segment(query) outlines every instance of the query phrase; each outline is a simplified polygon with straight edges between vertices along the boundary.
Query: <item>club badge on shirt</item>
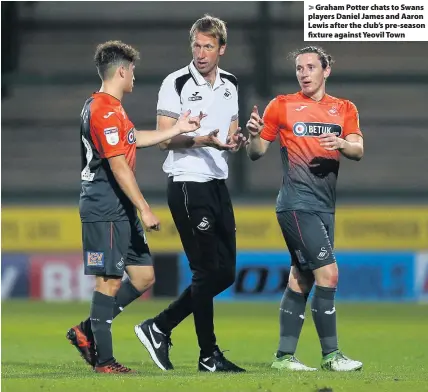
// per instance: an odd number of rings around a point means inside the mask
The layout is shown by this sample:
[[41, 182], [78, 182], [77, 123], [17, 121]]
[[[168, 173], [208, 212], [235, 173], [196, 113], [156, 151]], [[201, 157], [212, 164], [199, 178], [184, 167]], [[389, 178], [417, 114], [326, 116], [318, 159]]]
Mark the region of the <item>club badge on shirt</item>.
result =
[[104, 133], [108, 144], [113, 145], [117, 145], [119, 141], [119, 134], [118, 129], [119, 128], [115, 127], [104, 128]]

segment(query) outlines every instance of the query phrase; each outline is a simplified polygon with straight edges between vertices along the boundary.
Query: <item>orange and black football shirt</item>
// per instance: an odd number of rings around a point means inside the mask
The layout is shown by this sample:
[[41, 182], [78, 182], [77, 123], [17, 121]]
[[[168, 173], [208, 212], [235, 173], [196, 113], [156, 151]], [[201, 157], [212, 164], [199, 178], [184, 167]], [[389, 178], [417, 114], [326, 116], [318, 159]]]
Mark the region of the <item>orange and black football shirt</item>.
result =
[[306, 210], [333, 213], [335, 209], [336, 195], [336, 185], [339, 168], [340, 151], [328, 151], [319, 145], [318, 136], [324, 133], [333, 133], [339, 137], [344, 138], [348, 135], [354, 133], [362, 136], [359, 124], [358, 113], [354, 104], [350, 101], [325, 95], [321, 101], [315, 101], [306, 96], [301, 92], [293, 94], [279, 96], [272, 100], [266, 108], [263, 116], [264, 126], [260, 137], [272, 143], [279, 136], [283, 166], [283, 182], [278, 196], [276, 208], [278, 212], [288, 210]]
[[117, 221], [135, 219], [136, 211], [132, 203], [121, 189], [114, 177], [107, 159], [115, 156], [124, 155], [129, 166], [135, 173], [136, 161], [136, 142], [134, 125], [129, 119], [121, 104], [120, 100], [106, 93], [94, 93], [85, 103], [81, 113], [81, 128], [80, 133], [81, 155], [81, 188], [79, 208], [82, 222]]

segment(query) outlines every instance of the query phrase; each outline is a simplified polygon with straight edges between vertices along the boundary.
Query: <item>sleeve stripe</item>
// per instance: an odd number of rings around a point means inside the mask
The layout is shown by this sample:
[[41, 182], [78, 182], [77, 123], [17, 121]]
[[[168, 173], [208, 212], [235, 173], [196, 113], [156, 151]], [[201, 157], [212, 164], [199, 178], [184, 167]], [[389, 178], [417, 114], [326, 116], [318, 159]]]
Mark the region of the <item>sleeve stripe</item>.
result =
[[181, 116], [178, 114], [170, 111], [158, 109], [157, 111], [157, 115], [162, 116], [170, 117], [171, 118], [177, 119]]

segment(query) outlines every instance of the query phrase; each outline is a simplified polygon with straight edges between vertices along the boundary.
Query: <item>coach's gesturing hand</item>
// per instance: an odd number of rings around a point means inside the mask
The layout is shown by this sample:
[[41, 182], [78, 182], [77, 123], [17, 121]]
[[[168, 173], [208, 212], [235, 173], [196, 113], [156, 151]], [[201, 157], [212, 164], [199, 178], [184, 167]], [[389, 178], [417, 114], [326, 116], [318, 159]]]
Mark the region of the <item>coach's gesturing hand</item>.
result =
[[220, 141], [217, 136], [219, 132], [218, 128], [217, 130], [211, 131], [208, 135], [201, 137], [203, 138], [203, 142], [205, 146], [214, 148], [221, 151], [227, 150], [231, 150], [236, 147], [236, 144], [230, 143], [226, 144]]

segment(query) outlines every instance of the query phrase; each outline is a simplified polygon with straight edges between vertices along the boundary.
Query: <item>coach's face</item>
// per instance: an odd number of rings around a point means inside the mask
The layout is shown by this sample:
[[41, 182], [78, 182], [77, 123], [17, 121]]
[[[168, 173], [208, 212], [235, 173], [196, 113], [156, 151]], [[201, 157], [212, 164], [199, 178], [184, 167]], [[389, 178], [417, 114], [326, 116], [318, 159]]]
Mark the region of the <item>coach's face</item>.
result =
[[296, 61], [296, 75], [301, 88], [304, 94], [310, 97], [316, 93], [321, 89], [319, 88], [324, 88], [326, 78], [330, 75], [330, 66], [323, 70], [318, 54], [314, 53], [305, 53], [297, 56]]
[[206, 75], [213, 71], [217, 65], [221, 56], [223, 55], [225, 51], [226, 45], [220, 46], [218, 38], [198, 32], [196, 32], [193, 38], [192, 45], [191, 43], [194, 64], [197, 69], [202, 75]]

